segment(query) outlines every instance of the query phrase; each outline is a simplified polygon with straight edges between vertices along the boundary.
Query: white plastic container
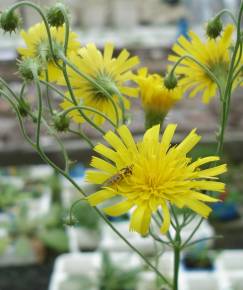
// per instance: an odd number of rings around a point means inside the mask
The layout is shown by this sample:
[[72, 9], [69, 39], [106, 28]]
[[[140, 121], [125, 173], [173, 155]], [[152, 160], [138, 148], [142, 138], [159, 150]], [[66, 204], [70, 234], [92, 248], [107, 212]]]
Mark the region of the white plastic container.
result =
[[[155, 250], [154, 240], [149, 236], [150, 237], [141, 237], [138, 233], [129, 231], [129, 224], [128, 220], [123, 222], [117, 222], [113, 223], [113, 224], [120, 233], [134, 246], [141, 252], [146, 255], [149, 255], [154, 254]], [[100, 249], [103, 250], [123, 252], [126, 251], [132, 251], [130, 247], [107, 225], [105, 223], [102, 230], [102, 239], [100, 245]]]
[[[97, 251], [92, 253], [78, 253], [64, 254], [59, 256], [56, 260], [54, 265], [54, 269], [49, 286], [49, 290], [59, 290], [62, 283], [69, 277], [73, 275], [84, 275], [89, 278], [90, 278], [94, 285], [98, 284], [97, 277], [101, 270], [101, 255]], [[95, 290], [95, 287], [89, 290]]]

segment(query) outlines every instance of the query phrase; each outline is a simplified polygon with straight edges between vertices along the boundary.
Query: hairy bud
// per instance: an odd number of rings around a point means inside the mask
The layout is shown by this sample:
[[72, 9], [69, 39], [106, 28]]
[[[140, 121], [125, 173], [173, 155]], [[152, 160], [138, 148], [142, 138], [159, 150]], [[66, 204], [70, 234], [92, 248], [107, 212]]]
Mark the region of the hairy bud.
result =
[[16, 13], [13, 11], [7, 9], [1, 13], [0, 20], [0, 27], [6, 32], [10, 32], [10, 33], [14, 32], [20, 28], [22, 22], [20, 16]]
[[66, 6], [62, 3], [56, 3], [56, 4], [48, 9], [46, 14], [47, 20], [50, 25], [55, 27], [59, 27], [63, 25], [65, 22], [65, 18], [64, 13], [68, 14]]
[[223, 25], [220, 18], [218, 17], [215, 18], [208, 22], [206, 30], [207, 36], [212, 39], [216, 39], [221, 33], [223, 29]]

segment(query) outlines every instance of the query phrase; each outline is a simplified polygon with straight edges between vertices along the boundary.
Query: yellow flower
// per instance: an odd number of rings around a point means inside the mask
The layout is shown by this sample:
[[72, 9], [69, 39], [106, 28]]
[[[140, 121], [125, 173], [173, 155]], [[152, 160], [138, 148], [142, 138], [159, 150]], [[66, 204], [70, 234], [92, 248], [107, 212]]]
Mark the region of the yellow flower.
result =
[[144, 106], [145, 111], [151, 111], [157, 113], [167, 114], [170, 109], [174, 106], [176, 102], [182, 98], [183, 93], [182, 88], [178, 85], [175, 89], [169, 90], [164, 86], [164, 80], [160, 75], [156, 74], [148, 74], [147, 68], [143, 68], [138, 71], [138, 75], [134, 79], [136, 83], [137, 83], [139, 87], [139, 91], [142, 102], [143, 108]]
[[199, 159], [193, 162], [186, 154], [199, 142], [200, 138], [193, 130], [178, 146], [171, 146], [171, 142], [176, 128], [176, 124], [169, 124], [165, 130], [162, 139], [159, 138], [160, 126], [157, 125], [147, 130], [143, 138], [140, 142], [136, 144], [128, 128], [124, 125], [117, 130], [118, 135], [110, 131], [103, 137], [112, 148], [99, 144], [93, 149], [103, 157], [93, 157], [91, 165], [99, 171], [89, 171], [86, 175], [88, 182], [101, 185], [101, 190], [89, 196], [88, 200], [91, 205], [95, 206], [105, 201], [114, 197], [119, 196], [121, 201], [104, 209], [105, 213], [112, 216], [119, 216], [133, 209], [130, 224], [130, 230], [138, 232], [144, 235], [148, 233], [152, 214], [157, 210], [162, 210], [163, 216], [163, 224], [161, 227], [161, 232], [166, 234], [170, 225], [170, 218], [169, 203], [180, 208], [187, 207], [203, 217], [207, 218], [212, 209], [204, 202], [216, 202], [216, 199], [200, 192], [206, 190], [220, 192], [224, 192], [224, 183], [218, 182], [216, 176], [226, 171], [226, 165], [220, 165], [207, 169], [200, 167], [206, 164], [219, 160], [218, 156], [212, 156]]
[[[55, 64], [52, 58], [49, 45], [47, 33], [45, 26], [43, 22], [41, 22], [31, 27], [27, 32], [23, 30], [21, 31], [21, 35], [25, 43], [26, 47], [19, 47], [18, 51], [23, 58], [39, 58], [43, 63], [43, 64], [47, 66], [49, 78], [50, 81], [55, 81], [60, 78], [61, 72], [59, 68]], [[63, 47], [64, 43], [65, 35], [65, 25], [59, 28], [51, 27], [50, 29], [53, 42], [53, 47]], [[71, 52], [77, 51], [80, 47], [80, 43], [78, 41], [78, 35], [71, 31], [70, 35], [67, 54], [69, 56]]]
[[[169, 56], [169, 61], [176, 62], [181, 57], [185, 55], [190, 55], [205, 66], [216, 75], [221, 85], [225, 85], [230, 59], [230, 49], [233, 39], [234, 25], [228, 25], [225, 29], [221, 36], [215, 39], [208, 39], [204, 42], [193, 32], [189, 33], [191, 40], [187, 40], [184, 36], [179, 37], [178, 42], [172, 47], [176, 55]], [[190, 89], [189, 97], [194, 97], [197, 93], [202, 92], [202, 99], [204, 103], [208, 103], [217, 93], [217, 86], [215, 82], [207, 73], [203, 68], [190, 59], [184, 59], [176, 69], [176, 73], [185, 76], [181, 81], [181, 85], [185, 86], [185, 90]]]
[[[117, 90], [121, 92], [126, 109], [128, 109], [130, 104], [128, 100], [123, 96], [136, 97], [137, 95], [137, 89], [128, 86], [127, 82], [133, 79], [133, 75], [131, 69], [138, 64], [139, 61], [137, 57], [133, 57], [129, 58], [129, 54], [127, 50], [123, 50], [117, 57], [113, 57], [114, 46], [110, 43], [105, 44], [103, 55], [94, 44], [89, 44], [79, 50], [78, 55], [73, 54], [70, 59], [78, 68], [82, 72], [91, 77], [100, 85], [105, 88], [110, 92], [115, 103], [118, 108], [119, 118], [121, 114], [121, 110], [119, 107], [119, 98], [115, 92]], [[77, 101], [83, 105], [91, 107], [105, 114], [114, 122], [116, 121], [116, 116], [113, 105], [107, 96], [88, 81], [83, 78], [71, 69], [69, 69], [68, 73]], [[85, 112], [96, 124], [101, 125], [105, 120], [104, 118], [96, 114], [85, 111]], [[73, 111], [69, 114], [75, 122], [80, 123], [84, 121], [79, 112], [77, 111]], [[61, 105], [64, 110], [74, 105], [71, 100], [65, 100]]]

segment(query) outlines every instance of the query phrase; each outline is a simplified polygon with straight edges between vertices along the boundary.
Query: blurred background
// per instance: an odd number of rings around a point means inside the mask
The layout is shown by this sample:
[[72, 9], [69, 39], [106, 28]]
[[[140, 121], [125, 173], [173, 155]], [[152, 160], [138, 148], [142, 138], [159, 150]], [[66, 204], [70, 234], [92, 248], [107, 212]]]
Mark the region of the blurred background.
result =
[[[79, 198], [79, 194], [70, 185], [47, 166], [43, 165], [39, 157], [26, 143], [21, 136], [15, 116], [7, 104], [0, 97], [0, 290], [46, 290], [80, 290], [84, 289], [123, 290], [157, 289], [154, 277], [147, 269], [141, 269], [141, 262], [137, 257], [126, 253], [129, 249], [101, 222], [93, 211], [79, 204], [74, 212], [79, 225], [71, 228], [64, 227], [64, 221], [72, 202]], [[204, 23], [222, 8], [230, 8], [234, 13], [238, 11], [240, 0], [87, 0], [64, 0], [70, 9], [72, 28], [78, 34], [82, 45], [93, 41], [100, 49], [107, 41], [115, 43], [117, 53], [123, 48], [140, 57], [142, 65], [148, 67], [151, 72], [163, 74], [168, 64], [166, 60], [173, 44], [180, 34], [186, 35], [189, 30], [193, 30], [204, 38]], [[227, 183], [227, 190], [224, 194], [225, 206], [216, 205], [215, 212], [209, 222], [205, 222], [198, 233], [197, 238], [204, 238], [213, 234], [224, 235], [224, 238], [208, 243], [204, 243], [191, 251], [203, 263], [205, 258], [211, 258], [211, 268], [206, 270], [228, 274], [232, 287], [228, 289], [243, 290], [243, 285], [243, 198], [243, 133], [243, 93], [240, 88], [234, 94], [225, 147], [225, 160], [229, 165], [229, 173], [225, 179]], [[193, 154], [194, 158], [215, 153], [215, 135], [219, 116], [217, 99], [208, 105], [203, 105], [198, 97], [177, 104], [167, 117], [167, 122], [180, 123], [175, 140], [179, 140], [192, 128], [197, 127], [199, 133], [203, 136], [202, 144]], [[0, 75], [12, 86], [13, 90], [19, 91], [20, 83], [16, 70], [17, 47], [24, 44], [18, 34], [0, 34]], [[96, 189], [86, 184], [83, 178], [92, 153], [84, 143], [67, 134], [62, 135], [63, 140], [72, 160], [76, 161], [69, 174], [90, 193]], [[121, 219], [113, 221], [124, 235], [153, 260], [155, 251], [153, 241], [149, 238], [140, 238], [127, 231], [128, 216]], [[133, 117], [131, 125], [134, 134], [140, 135], [144, 131], [143, 113], [138, 99], [133, 104]], [[188, 290], [222, 290], [213, 273], [210, 285], [199, 289], [198, 283], [202, 277], [195, 279], [185, 275], [188, 282]], [[44, 133], [43, 141], [49, 156], [58, 164], [62, 163], [58, 150], [51, 137]], [[29, 7], [20, 11], [25, 29], [41, 20]], [[172, 255], [167, 251], [159, 268], [170, 276], [172, 271]], [[0, 12], [18, 0], [0, 0]], [[99, 137], [94, 131], [87, 127], [85, 132], [97, 142]], [[32, 1], [44, 7], [53, 4], [54, 0]], [[125, 269], [120, 266], [129, 258], [131, 262], [131, 269]], [[34, 136], [34, 128], [29, 124], [27, 130], [29, 134]], [[191, 261], [193, 257], [185, 255], [185, 259]], [[192, 230], [188, 227], [185, 237]], [[226, 16], [224, 22], [231, 21]], [[169, 266], [164, 270], [164, 264]], [[33, 94], [32, 101], [36, 102]]]

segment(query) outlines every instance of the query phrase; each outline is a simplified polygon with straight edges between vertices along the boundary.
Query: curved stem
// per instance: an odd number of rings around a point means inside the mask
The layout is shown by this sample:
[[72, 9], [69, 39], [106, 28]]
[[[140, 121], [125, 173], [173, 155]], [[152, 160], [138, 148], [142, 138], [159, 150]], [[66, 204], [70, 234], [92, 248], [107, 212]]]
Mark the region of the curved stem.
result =
[[86, 110], [94, 113], [102, 117], [108, 121], [115, 129], [116, 127], [116, 126], [110, 118], [108, 117], [103, 113], [91, 107], [85, 106], [75, 106], [71, 107], [67, 109], [66, 110], [61, 112], [62, 115], [66, 115], [71, 112], [75, 110], [79, 110], [78, 109], [82, 110]]
[[88, 143], [92, 150], [94, 148], [94, 144], [92, 142], [84, 133], [80, 131], [78, 132], [71, 129], [68, 129], [68, 133], [69, 132], [73, 134], [76, 134], [77, 135], [83, 139]]
[[183, 56], [179, 58], [177, 62], [176, 61], [172, 68], [170, 72], [171, 73], [173, 74], [177, 66], [185, 59], [189, 59], [194, 62], [204, 70], [209, 76], [217, 85], [221, 99], [223, 94], [220, 83], [216, 76], [211, 72], [209, 68], [200, 62], [192, 56], [190, 55], [183, 55]]
[[13, 100], [9, 97], [7, 93], [1, 90], [0, 89], [0, 94], [4, 96], [7, 100], [14, 110], [17, 116], [19, 123], [21, 131], [23, 136], [28, 142], [32, 147], [36, 148], [36, 144], [34, 142], [28, 135], [25, 130], [25, 129], [22, 118], [21, 114], [20, 114], [18, 109], [16, 105]]
[[[67, 73], [66, 64], [67, 63], [63, 62], [63, 73], [67, 86], [70, 96], [74, 105], [77, 106], [78, 106], [78, 103], [74, 95], [72, 87]], [[89, 124], [103, 135], [105, 134], [105, 131], [98, 126], [89, 118], [86, 115], [82, 110], [79, 110], [79, 111], [81, 115]]]
[[237, 26], [237, 21], [233, 13], [228, 9], [224, 9], [222, 10], [218, 13], [216, 14], [214, 18], [220, 17], [224, 14], [228, 14], [236, 26]]
[[29, 1], [23, 1], [16, 3], [12, 5], [9, 9], [10, 12], [13, 11], [18, 8], [22, 6], [28, 6], [32, 8], [38, 12], [41, 17], [43, 21], [47, 32], [48, 40], [50, 47], [50, 51], [53, 59], [55, 63], [59, 68], [60, 66], [60, 65], [56, 59], [56, 58], [53, 47], [52, 39], [49, 25], [47, 19], [45, 15], [41, 9], [41, 7], [36, 4], [33, 3]]

